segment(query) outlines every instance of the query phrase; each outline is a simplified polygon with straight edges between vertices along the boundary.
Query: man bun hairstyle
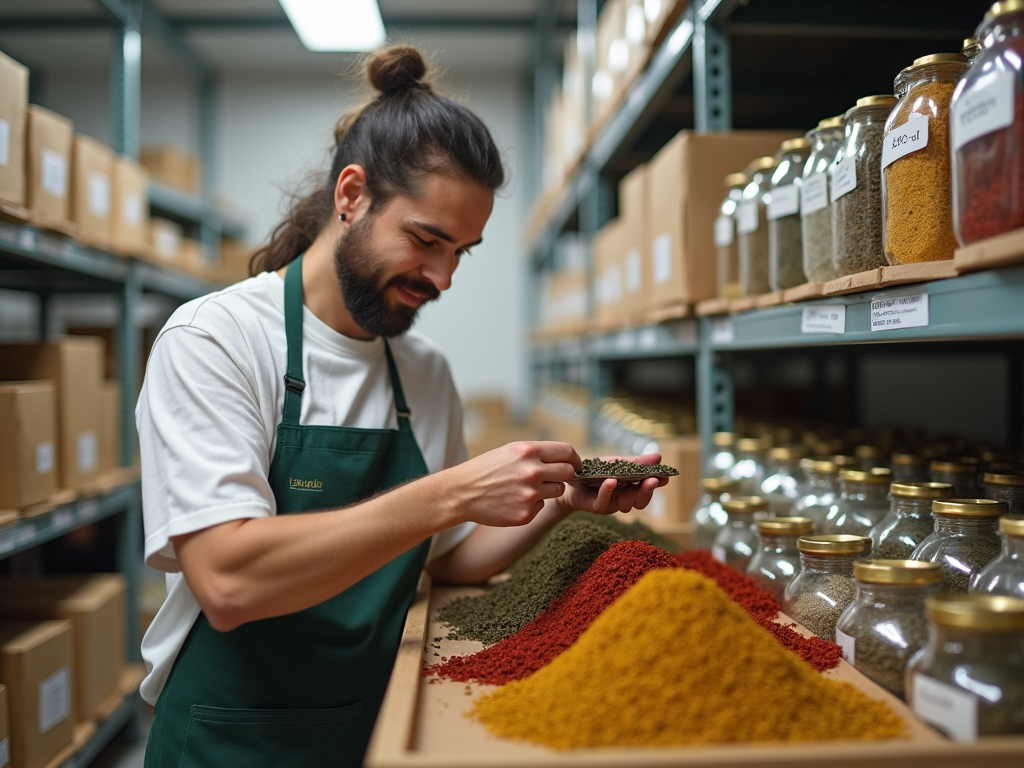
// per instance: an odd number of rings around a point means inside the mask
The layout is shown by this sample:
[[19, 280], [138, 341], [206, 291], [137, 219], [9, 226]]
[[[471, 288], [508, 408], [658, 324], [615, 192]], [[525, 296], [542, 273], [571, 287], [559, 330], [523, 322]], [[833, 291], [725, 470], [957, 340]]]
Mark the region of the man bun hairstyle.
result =
[[409, 46], [395, 46], [373, 53], [365, 63], [365, 78], [378, 94], [364, 106], [341, 117], [334, 130], [335, 147], [328, 177], [316, 177], [313, 191], [296, 197], [285, 220], [274, 229], [268, 242], [255, 252], [250, 263], [250, 274], [280, 269], [307, 249], [334, 214], [334, 190], [340, 172], [349, 165], [360, 165], [366, 172], [365, 189], [371, 200], [370, 212], [379, 210], [396, 195], [417, 196], [428, 174], [439, 173], [473, 183], [493, 193], [504, 185], [505, 173], [499, 152], [487, 127], [470, 109], [436, 93], [426, 78], [429, 69], [419, 50]]

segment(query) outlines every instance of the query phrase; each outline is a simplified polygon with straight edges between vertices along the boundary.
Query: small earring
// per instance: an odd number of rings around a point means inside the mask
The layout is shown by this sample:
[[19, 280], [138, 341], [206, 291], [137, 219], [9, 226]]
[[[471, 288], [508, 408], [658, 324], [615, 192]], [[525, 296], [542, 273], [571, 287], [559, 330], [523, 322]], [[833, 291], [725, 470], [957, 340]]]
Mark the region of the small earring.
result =
[[338, 216], [338, 220], [341, 222], [345, 222], [346, 220], [346, 214], [341, 212]]

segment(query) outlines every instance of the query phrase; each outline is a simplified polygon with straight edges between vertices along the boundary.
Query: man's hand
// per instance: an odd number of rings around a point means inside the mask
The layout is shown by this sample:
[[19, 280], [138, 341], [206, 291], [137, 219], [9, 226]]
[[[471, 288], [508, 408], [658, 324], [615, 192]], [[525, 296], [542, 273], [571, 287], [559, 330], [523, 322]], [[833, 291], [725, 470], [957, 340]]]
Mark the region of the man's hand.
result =
[[[558, 502], [569, 511], [584, 510], [600, 514], [611, 514], [617, 512], [628, 512], [634, 509], [645, 509], [650, 502], [655, 489], [668, 483], [668, 478], [649, 478], [640, 483], [619, 484], [614, 480], [605, 480], [600, 487], [569, 487], [564, 496]], [[607, 457], [602, 460], [611, 461], [625, 460], [648, 465], [655, 465], [661, 462], [661, 455], [656, 453], [632, 457]]]

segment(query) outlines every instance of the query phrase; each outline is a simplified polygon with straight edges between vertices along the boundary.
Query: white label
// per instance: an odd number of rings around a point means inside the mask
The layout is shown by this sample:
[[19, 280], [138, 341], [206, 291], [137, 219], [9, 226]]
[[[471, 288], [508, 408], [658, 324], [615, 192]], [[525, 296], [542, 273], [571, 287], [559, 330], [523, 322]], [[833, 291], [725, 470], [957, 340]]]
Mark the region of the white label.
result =
[[726, 550], [724, 546], [718, 545], [712, 545], [711, 550], [714, 559], [719, 562], [724, 563], [726, 562]]
[[55, 461], [55, 451], [53, 441], [46, 441], [36, 445], [36, 471], [37, 475], [45, 475], [54, 471]]
[[965, 90], [953, 106], [951, 122], [954, 150], [958, 150], [967, 143], [983, 135], [1012, 125], [1014, 118], [1014, 72], [1000, 70], [987, 73], [976, 81], [969, 90]]
[[836, 638], [835, 642], [841, 649], [843, 658], [851, 665], [855, 664], [855, 638], [846, 634], [837, 628], [835, 634]]
[[83, 522], [91, 520], [97, 516], [99, 512], [99, 503], [94, 499], [89, 499], [78, 502], [78, 514]]
[[846, 306], [842, 304], [834, 305], [816, 305], [803, 307], [802, 311], [801, 334], [827, 333], [840, 334], [845, 334]]
[[95, 471], [98, 463], [98, 442], [96, 433], [92, 431], [83, 431], [77, 437], [77, 468], [78, 474], [88, 474]]
[[647, 350], [654, 349], [657, 345], [657, 334], [654, 328], [645, 328], [640, 331], [638, 335], [638, 346], [642, 349]]
[[122, 218], [125, 225], [132, 228], [140, 226], [142, 219], [142, 204], [140, 196], [136, 194], [129, 194], [123, 199], [122, 206]]
[[635, 293], [641, 291], [641, 258], [639, 250], [635, 248], [627, 252], [625, 263], [625, 281], [627, 293]]
[[7, 167], [10, 161], [10, 125], [8, 121], [0, 119], [0, 166]]
[[833, 202], [834, 201], [857, 188], [856, 165], [854, 158], [845, 158], [830, 168], [832, 176], [831, 182], [831, 193]]
[[671, 278], [672, 272], [672, 259], [671, 236], [668, 232], [657, 237], [653, 243], [653, 276], [656, 284], [660, 284], [668, 282]]
[[767, 208], [767, 219], [774, 220], [783, 217], [798, 214], [800, 209], [799, 188], [795, 183], [775, 188], [771, 192], [771, 198]]
[[800, 188], [801, 196], [801, 214], [805, 216], [825, 208], [829, 204], [828, 193], [828, 182], [826, 173], [814, 173], [804, 179]]
[[51, 519], [51, 524], [54, 529], [61, 530], [72, 527], [74, 520], [74, 515], [69, 509], [60, 509], [53, 512]]
[[872, 331], [879, 331], [902, 328], [927, 327], [929, 323], [929, 298], [927, 292], [906, 295], [880, 295], [872, 298], [871, 302], [870, 317]]
[[757, 231], [759, 223], [758, 204], [756, 200], [742, 202], [737, 209], [737, 230], [740, 235], [750, 234]]
[[940, 729], [956, 741], [965, 742], [974, 742], [977, 738], [977, 700], [975, 696], [961, 689], [939, 681], [921, 673], [915, 673], [912, 682], [912, 709], [923, 720]]
[[883, 140], [882, 165], [883, 169], [895, 161], [903, 157], [926, 147], [928, 143], [928, 116], [914, 113], [906, 123], [890, 132]]
[[170, 229], [160, 228], [155, 232], [154, 243], [154, 248], [157, 254], [161, 257], [168, 260], [174, 259], [177, 254], [179, 244], [179, 240], [176, 233]]
[[714, 222], [714, 243], [716, 247], [726, 247], [733, 244], [734, 240], [734, 222], [731, 216], [722, 215], [716, 218]]
[[0, 529], [0, 553], [5, 553], [13, 549], [15, 545], [14, 542], [13, 531], [10, 527], [5, 529]]
[[10, 760], [10, 744], [9, 739], [5, 738], [0, 743], [0, 768], [9, 764]]
[[715, 318], [712, 323], [712, 342], [716, 344], [732, 343], [734, 339], [734, 330], [732, 318]]
[[43, 190], [54, 197], [63, 198], [66, 192], [67, 172], [67, 161], [64, 156], [49, 149], [43, 148], [41, 156], [41, 174], [40, 185]]
[[89, 173], [87, 183], [88, 210], [93, 217], [100, 219], [106, 219], [110, 211], [110, 181], [107, 175], [101, 172], [94, 171]]
[[620, 351], [626, 352], [632, 350], [635, 345], [635, 340], [631, 331], [621, 331], [616, 338], [616, 348]]
[[69, 716], [71, 699], [70, 692], [70, 678], [68, 666], [64, 666], [39, 683], [39, 731], [42, 735]]

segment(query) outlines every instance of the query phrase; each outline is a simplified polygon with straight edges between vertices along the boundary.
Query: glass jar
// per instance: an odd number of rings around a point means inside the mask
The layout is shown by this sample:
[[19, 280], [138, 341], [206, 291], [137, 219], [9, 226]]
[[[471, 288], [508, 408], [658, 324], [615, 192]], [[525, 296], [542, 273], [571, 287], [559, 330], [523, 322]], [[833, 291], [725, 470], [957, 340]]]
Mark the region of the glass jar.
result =
[[882, 241], [882, 212], [880, 168], [885, 121], [896, 102], [895, 97], [886, 95], [861, 98], [854, 107], [846, 112], [844, 141], [830, 168], [830, 191], [832, 195], [833, 263], [838, 278], [886, 265]]
[[984, 496], [979, 482], [982, 465], [980, 460], [967, 457], [956, 461], [938, 460], [932, 461], [929, 466], [930, 476], [933, 482], [947, 483], [952, 486], [952, 496], [959, 498], [975, 498]]
[[748, 564], [746, 572], [762, 589], [774, 595], [781, 602], [788, 584], [798, 571], [800, 563], [797, 542], [799, 537], [813, 533], [813, 522], [809, 517], [777, 517], [760, 520], [756, 523], [759, 539], [758, 548]]
[[759, 495], [767, 500], [769, 505], [769, 514], [777, 517], [789, 515], [795, 502], [801, 495], [806, 478], [798, 463], [806, 453], [802, 446], [773, 447], [768, 452], [768, 475], [761, 484]]
[[957, 245], [952, 223], [952, 201], [949, 138], [949, 104], [960, 76], [968, 69], [967, 60], [959, 53], [929, 55], [918, 59], [905, 70], [905, 91], [886, 121], [882, 160], [883, 237], [887, 263], [893, 265], [952, 259]]
[[931, 515], [932, 501], [952, 497], [951, 486], [946, 483], [892, 483], [890, 487], [891, 507], [889, 513], [869, 532], [873, 542], [873, 554], [877, 557], [887, 559], [909, 559], [914, 551], [934, 530], [934, 522]]
[[724, 178], [727, 194], [719, 208], [719, 214], [714, 223], [714, 242], [716, 247], [717, 269], [717, 295], [721, 298], [735, 298], [742, 295], [740, 282], [738, 245], [736, 235], [736, 209], [742, 198], [742, 192], [749, 180], [745, 173], [731, 173]]
[[1024, 226], [1024, 7], [1014, 1], [994, 4], [976, 31], [982, 50], [954, 92], [951, 103], [953, 199], [954, 223], [958, 240], [963, 246]]
[[932, 516], [934, 520], [934, 531], [912, 552], [911, 559], [936, 562], [942, 566], [944, 577], [943, 591], [949, 593], [966, 594], [970, 584], [987, 564], [997, 557], [1002, 546], [998, 534], [998, 518], [1007, 512], [1007, 503], [988, 499], [949, 499], [932, 501]]
[[872, 559], [854, 562], [853, 573], [856, 584], [856, 597], [839, 618], [836, 628], [836, 641], [843, 650], [844, 658], [866, 676], [898, 697], [903, 698], [906, 667], [909, 660], [926, 642], [925, 599], [937, 595], [943, 577], [939, 564], [901, 559]]
[[999, 528], [1003, 541], [1000, 555], [982, 569], [975, 580], [969, 585], [968, 594], [1004, 595], [1024, 599], [1024, 515], [1005, 515], [999, 518]]
[[960, 596], [942, 595], [925, 600], [925, 614], [929, 623], [927, 644], [909, 661], [906, 677], [907, 699], [916, 715], [958, 741], [971, 742], [982, 736], [1024, 733], [1024, 601], [1002, 596]]
[[712, 435], [712, 451], [710, 456], [704, 464], [703, 477], [727, 477], [736, 462], [735, 450], [735, 434], [730, 432], [717, 432]]
[[736, 461], [729, 473], [729, 477], [740, 482], [739, 492], [743, 495], [751, 496], [759, 494], [762, 483], [766, 475], [765, 459], [767, 448], [766, 442], [758, 438], [741, 438], [736, 443]]
[[977, 37], [964, 38], [961, 54], [968, 60], [968, 65], [972, 65], [976, 59], [980, 56], [982, 49], [981, 43]]
[[775, 157], [776, 164], [771, 177], [771, 193], [766, 212], [768, 223], [769, 249], [769, 282], [772, 290], [777, 291], [798, 286], [807, 282], [803, 269], [803, 253], [800, 212], [800, 190], [803, 168], [810, 152], [811, 144], [807, 138], [800, 137], [784, 141]]
[[854, 453], [859, 468], [864, 471], [869, 471], [873, 468], [887, 466], [887, 456], [885, 451], [874, 445], [863, 444], [855, 446]]
[[718, 532], [711, 547], [711, 551], [714, 558], [742, 573], [746, 571], [747, 566], [758, 545], [758, 537], [753, 525], [765, 516], [768, 506], [766, 501], [757, 496], [738, 496], [722, 502], [722, 507], [727, 515], [727, 522]]
[[823, 530], [829, 534], [845, 534], [868, 535], [870, 531], [889, 511], [888, 489], [893, 475], [887, 468], [875, 468], [867, 472], [859, 470], [843, 470], [839, 472], [840, 495], [823, 522]]
[[809, 282], [827, 282], [837, 277], [832, 258], [832, 223], [827, 171], [842, 143], [844, 119], [842, 115], [820, 121], [817, 128], [808, 133], [811, 144], [810, 154], [804, 164], [801, 191], [801, 222], [803, 257], [803, 270]]
[[693, 514], [694, 531], [693, 540], [693, 546], [702, 549], [710, 549], [719, 531], [726, 525], [728, 517], [722, 507], [722, 501], [726, 501], [736, 494], [738, 487], [738, 483], [728, 478], [703, 478], [700, 482], [702, 491], [702, 495]]
[[895, 482], [906, 483], [925, 482], [929, 481], [928, 463], [922, 456], [908, 452], [896, 452], [891, 455], [889, 465]]
[[986, 472], [983, 476], [984, 497], [1006, 502], [1009, 508], [1009, 513], [1016, 515], [1024, 514], [1024, 473], [1006, 473]]
[[807, 479], [803, 493], [793, 504], [791, 514], [810, 518], [814, 525], [814, 532], [820, 533], [825, 519], [838, 497], [837, 476], [839, 470], [832, 461], [806, 458], [800, 461], [800, 467], [804, 472]]
[[786, 588], [783, 604], [786, 614], [823, 639], [834, 643], [836, 624], [840, 616], [857, 594], [852, 568], [854, 561], [869, 555], [871, 546], [870, 537], [840, 534], [803, 536], [798, 539], [798, 549], [800, 553], [800, 569]]
[[741, 288], [743, 295], [748, 296], [770, 292], [769, 275], [769, 251], [766, 209], [770, 193], [770, 181], [775, 162], [774, 157], [762, 157], [752, 162], [745, 171], [750, 180], [744, 189], [742, 200], [737, 207], [737, 230]]

